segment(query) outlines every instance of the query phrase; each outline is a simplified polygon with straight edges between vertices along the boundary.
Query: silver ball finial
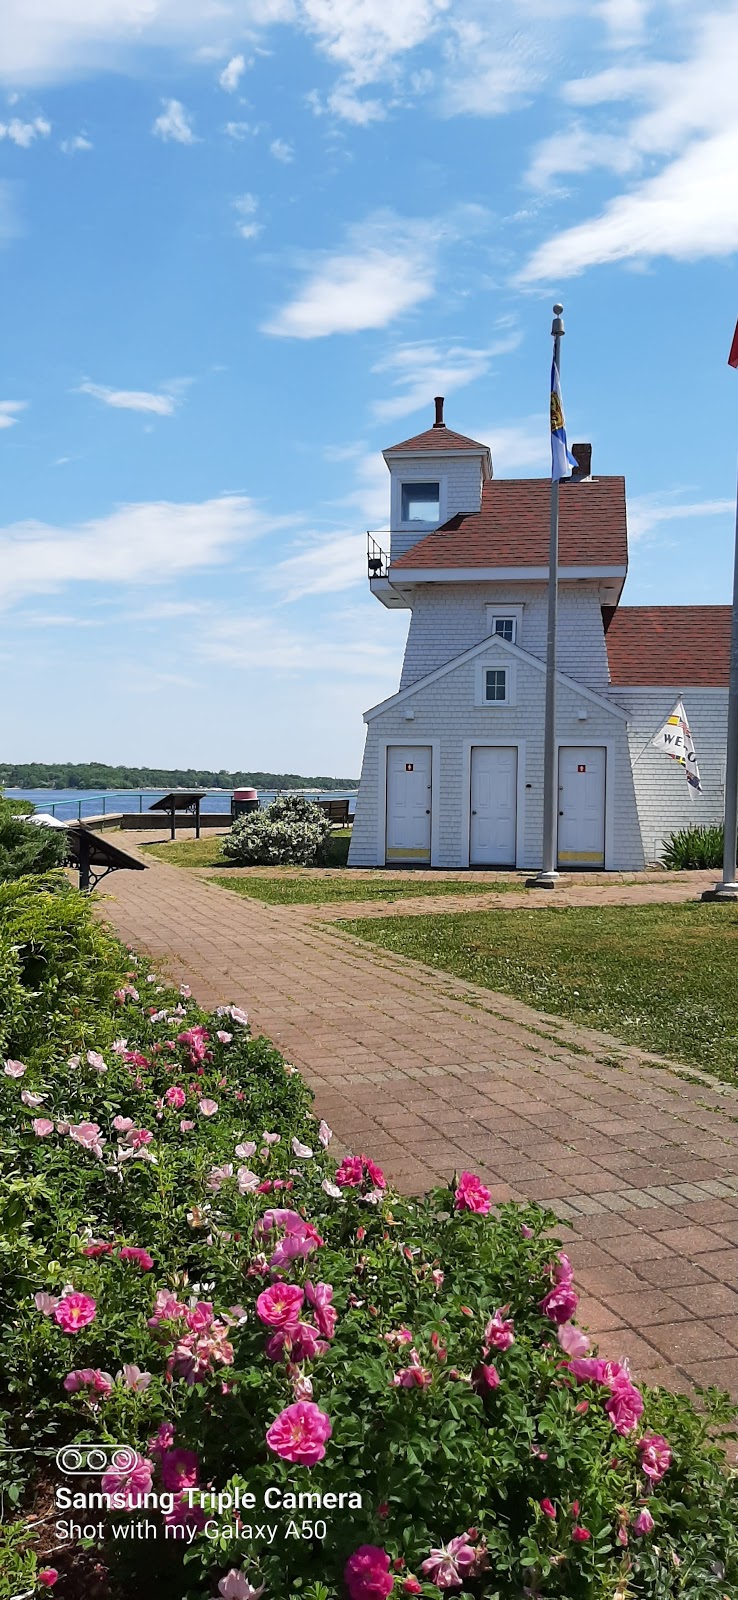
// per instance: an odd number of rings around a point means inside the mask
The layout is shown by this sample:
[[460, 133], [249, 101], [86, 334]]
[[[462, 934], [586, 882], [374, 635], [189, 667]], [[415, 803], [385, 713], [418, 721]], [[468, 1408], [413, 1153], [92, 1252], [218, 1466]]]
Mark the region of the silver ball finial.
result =
[[562, 304], [556, 303], [553, 307], [553, 311], [556, 316], [562, 315], [564, 309]]

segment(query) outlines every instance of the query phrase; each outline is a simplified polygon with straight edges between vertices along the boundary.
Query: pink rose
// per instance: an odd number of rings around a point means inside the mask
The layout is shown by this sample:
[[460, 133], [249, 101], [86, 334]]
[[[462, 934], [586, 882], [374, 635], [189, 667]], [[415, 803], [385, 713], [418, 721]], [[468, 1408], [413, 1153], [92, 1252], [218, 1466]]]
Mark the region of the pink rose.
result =
[[315, 1320], [321, 1334], [328, 1339], [333, 1339], [338, 1318], [337, 1310], [332, 1306], [333, 1287], [324, 1283], [312, 1284], [308, 1281], [305, 1286], [305, 1291], [308, 1302], [313, 1306], [315, 1313]]
[[478, 1176], [467, 1171], [463, 1171], [460, 1176], [456, 1188], [454, 1200], [454, 1208], [459, 1211], [468, 1211], [480, 1215], [485, 1215], [491, 1210], [491, 1198], [489, 1189], [483, 1184]]
[[469, 1541], [470, 1535], [463, 1533], [450, 1540], [447, 1546], [432, 1549], [429, 1556], [421, 1565], [421, 1571], [441, 1589], [463, 1586], [466, 1576], [473, 1574], [477, 1561], [477, 1552]]
[[282, 1458], [297, 1464], [312, 1466], [325, 1457], [325, 1441], [331, 1436], [332, 1430], [329, 1418], [312, 1402], [297, 1402], [286, 1408], [276, 1417], [266, 1434], [266, 1441], [270, 1449]]
[[491, 1364], [479, 1363], [473, 1368], [471, 1376], [473, 1389], [482, 1396], [493, 1392], [499, 1387], [500, 1379], [495, 1366]]
[[319, 1143], [326, 1149], [333, 1136], [332, 1130], [325, 1120], [321, 1120], [318, 1130]]
[[557, 1324], [562, 1324], [569, 1321], [573, 1315], [578, 1305], [578, 1296], [569, 1283], [561, 1283], [551, 1288], [539, 1303], [539, 1308], [549, 1320]]
[[672, 1460], [672, 1450], [666, 1439], [662, 1435], [650, 1434], [642, 1437], [638, 1443], [639, 1464], [643, 1472], [654, 1484], [660, 1482], [670, 1467]]
[[574, 1542], [580, 1543], [587, 1542], [591, 1537], [591, 1533], [586, 1527], [579, 1525], [575, 1525], [572, 1529], [571, 1537]]
[[101, 1486], [103, 1493], [112, 1495], [119, 1494], [124, 1495], [124, 1504], [127, 1509], [135, 1509], [137, 1497], [149, 1493], [153, 1482], [153, 1470], [151, 1461], [137, 1454], [130, 1466], [124, 1467], [111, 1466], [102, 1477]]
[[179, 1086], [172, 1086], [165, 1092], [164, 1099], [168, 1106], [176, 1110], [180, 1109], [184, 1106], [186, 1099], [186, 1095], [184, 1089]]
[[184, 1119], [180, 1121], [179, 1128], [181, 1133], [185, 1133], [193, 1130], [196, 1124], [190, 1120]]
[[85, 1368], [74, 1370], [67, 1374], [63, 1382], [64, 1389], [69, 1393], [74, 1393], [84, 1389], [91, 1390], [93, 1395], [100, 1395], [103, 1399], [110, 1395], [113, 1389], [113, 1380], [110, 1374], [104, 1372], [99, 1369]]
[[124, 1246], [120, 1248], [118, 1253], [121, 1260], [132, 1262], [139, 1267], [141, 1271], [147, 1271], [151, 1270], [154, 1264], [153, 1258], [144, 1248]]
[[185, 1319], [190, 1330], [196, 1333], [204, 1333], [213, 1325], [213, 1304], [209, 1302], [198, 1301], [194, 1307], [186, 1310]]
[[364, 1545], [359, 1547], [349, 1559], [344, 1570], [344, 1579], [351, 1600], [384, 1600], [391, 1592], [395, 1582], [390, 1573], [390, 1558], [387, 1552], [378, 1546]]
[[59, 1575], [58, 1570], [52, 1567], [44, 1567], [37, 1572], [37, 1580], [41, 1585], [51, 1588], [57, 1583]]
[[37, 1137], [42, 1138], [46, 1137], [54, 1131], [54, 1122], [46, 1118], [38, 1118], [33, 1120], [32, 1125], [34, 1133]]
[[605, 1405], [605, 1409], [609, 1414], [616, 1432], [624, 1436], [634, 1429], [644, 1409], [644, 1403], [640, 1392], [632, 1383], [626, 1373], [621, 1373], [615, 1378], [610, 1386], [611, 1394]]
[[171, 1423], [161, 1423], [157, 1435], [150, 1440], [148, 1447], [151, 1454], [155, 1457], [163, 1457], [164, 1453], [172, 1447], [176, 1431]]
[[28, 1090], [23, 1090], [20, 1096], [22, 1103], [28, 1107], [34, 1109], [41, 1105], [47, 1097], [45, 1094], [40, 1094], [34, 1093]]
[[177, 1447], [163, 1453], [161, 1473], [163, 1486], [166, 1490], [181, 1493], [184, 1489], [196, 1487], [199, 1475], [199, 1464], [197, 1454], [186, 1449]]
[[552, 1502], [549, 1498], [544, 1498], [539, 1502], [541, 1510], [542, 1510], [545, 1516], [552, 1520], [555, 1520], [557, 1515], [556, 1509]]
[[62, 1298], [56, 1306], [53, 1313], [57, 1323], [64, 1332], [71, 1334], [88, 1325], [95, 1319], [97, 1307], [94, 1298], [81, 1292], [71, 1291]]
[[432, 1381], [432, 1373], [423, 1367], [417, 1350], [413, 1348], [410, 1352], [410, 1365], [396, 1373], [392, 1380], [393, 1386], [407, 1388], [428, 1386]]
[[208, 1117], [214, 1116], [218, 1110], [218, 1103], [211, 1099], [204, 1098], [199, 1101], [199, 1110], [201, 1115]]
[[310, 1324], [300, 1321], [295, 1324], [279, 1330], [266, 1343], [266, 1353], [269, 1359], [276, 1362], [284, 1359], [294, 1365], [313, 1360], [328, 1348], [326, 1343], [318, 1337], [317, 1330]]
[[651, 1533], [655, 1527], [655, 1523], [651, 1513], [646, 1509], [642, 1509], [633, 1520], [631, 1525], [634, 1533], [639, 1536]]
[[34, 1301], [37, 1309], [44, 1315], [48, 1316], [52, 1315], [59, 1303], [59, 1298], [41, 1291], [35, 1294]]
[[295, 1328], [299, 1320], [305, 1296], [303, 1290], [299, 1286], [278, 1283], [263, 1291], [259, 1296], [256, 1303], [256, 1310], [260, 1320], [269, 1327], [277, 1330]]
[[69, 1125], [69, 1136], [82, 1147], [99, 1158], [102, 1158], [103, 1148], [106, 1141], [101, 1137], [101, 1131], [99, 1125], [94, 1122], [83, 1122], [78, 1125]]
[[484, 1343], [487, 1348], [502, 1352], [506, 1351], [514, 1342], [514, 1325], [512, 1319], [505, 1319], [504, 1311], [510, 1308], [506, 1307], [501, 1310], [496, 1311], [487, 1324], [484, 1335]]
[[13, 1079], [18, 1079], [25, 1075], [26, 1067], [20, 1061], [9, 1059], [5, 1061], [4, 1070], [4, 1074]]
[[579, 1329], [570, 1324], [566, 1324], [559, 1327], [557, 1331], [557, 1337], [559, 1345], [566, 1354], [572, 1357], [584, 1357], [590, 1349], [590, 1339]]

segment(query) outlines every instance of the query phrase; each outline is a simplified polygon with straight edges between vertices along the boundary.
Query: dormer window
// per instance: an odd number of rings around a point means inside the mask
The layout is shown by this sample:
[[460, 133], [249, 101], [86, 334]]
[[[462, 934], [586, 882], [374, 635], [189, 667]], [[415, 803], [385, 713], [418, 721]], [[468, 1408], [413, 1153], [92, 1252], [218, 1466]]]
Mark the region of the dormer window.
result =
[[403, 524], [414, 523], [431, 524], [436, 527], [440, 520], [440, 482], [410, 482], [401, 484], [401, 518]]
[[495, 636], [513, 644], [519, 644], [523, 609], [523, 604], [503, 606], [488, 604], [486, 608], [487, 618], [487, 631], [491, 636]]

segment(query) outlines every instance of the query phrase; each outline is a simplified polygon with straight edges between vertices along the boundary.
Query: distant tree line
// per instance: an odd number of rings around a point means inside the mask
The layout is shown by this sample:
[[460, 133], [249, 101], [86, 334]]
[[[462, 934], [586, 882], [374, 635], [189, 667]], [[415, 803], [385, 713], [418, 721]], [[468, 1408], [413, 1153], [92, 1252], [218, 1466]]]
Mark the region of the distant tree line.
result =
[[0, 763], [0, 787], [28, 789], [48, 788], [54, 790], [108, 790], [150, 788], [154, 789], [199, 788], [207, 789], [218, 788], [228, 789], [251, 786], [264, 789], [317, 788], [327, 791], [356, 788], [359, 780], [326, 776], [306, 777], [298, 774], [194, 769], [159, 769], [143, 767], [113, 766], [100, 763], [63, 763], [55, 764], [31, 762], [14, 764]]

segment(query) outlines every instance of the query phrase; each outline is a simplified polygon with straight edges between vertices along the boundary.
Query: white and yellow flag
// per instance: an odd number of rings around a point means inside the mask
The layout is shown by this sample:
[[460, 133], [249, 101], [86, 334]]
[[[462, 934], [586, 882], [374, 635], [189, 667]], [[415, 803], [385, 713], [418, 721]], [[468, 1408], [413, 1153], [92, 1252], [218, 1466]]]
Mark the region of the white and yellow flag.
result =
[[696, 755], [683, 703], [680, 699], [669, 717], [651, 741], [651, 745], [683, 766], [689, 788], [690, 798], [696, 793], [702, 793], [702, 788]]

